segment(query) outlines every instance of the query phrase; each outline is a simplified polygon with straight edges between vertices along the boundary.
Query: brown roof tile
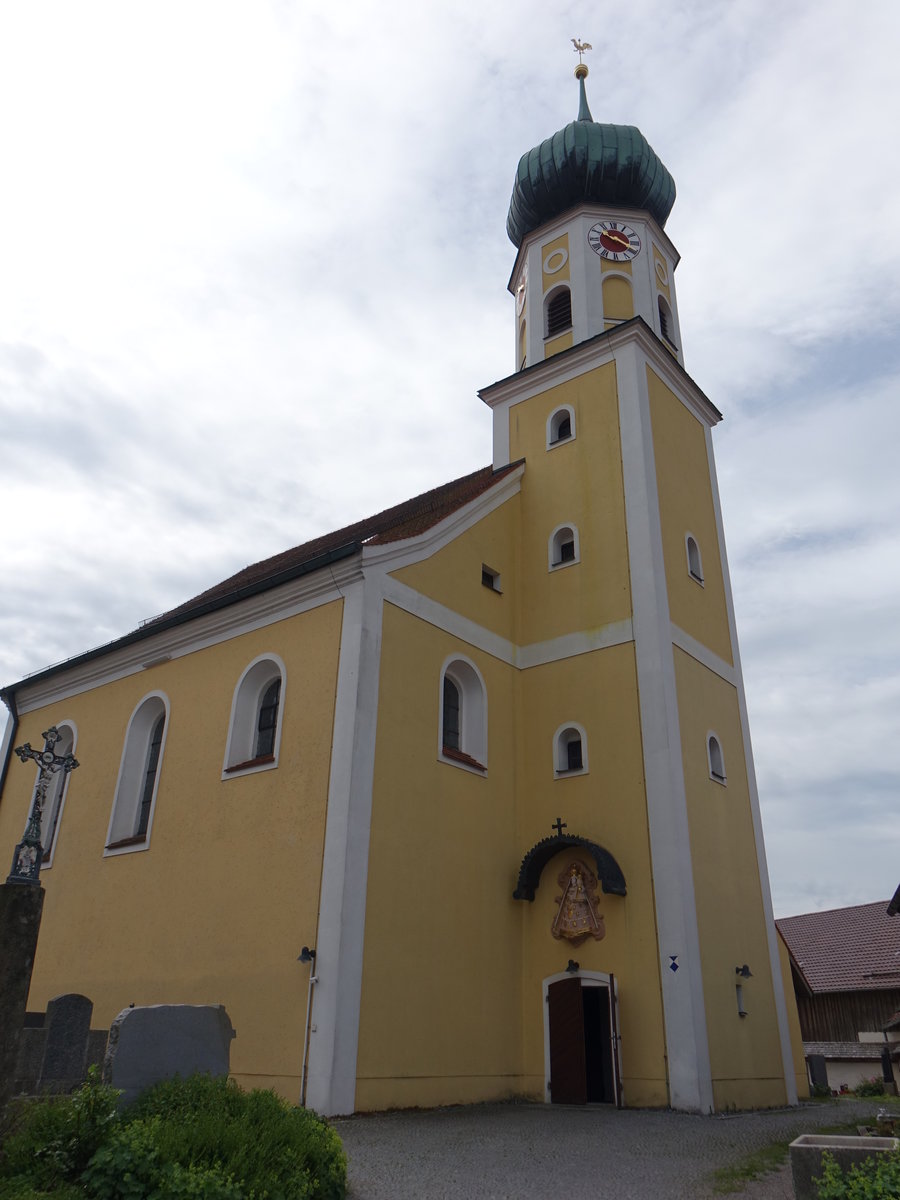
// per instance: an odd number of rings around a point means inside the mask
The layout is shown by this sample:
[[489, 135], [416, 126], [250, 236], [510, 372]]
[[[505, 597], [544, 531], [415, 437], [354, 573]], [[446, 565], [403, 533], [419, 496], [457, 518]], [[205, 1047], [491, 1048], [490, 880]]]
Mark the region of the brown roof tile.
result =
[[449, 482], [379, 513], [250, 565], [180, 605], [146, 622], [144, 629], [180, 617], [189, 618], [193, 611], [239, 599], [242, 593], [261, 590], [268, 586], [276, 586], [284, 577], [296, 572], [304, 565], [344, 548], [358, 549], [363, 543], [374, 544], [389, 543], [421, 534], [486, 491], [521, 464], [513, 463], [496, 470], [488, 466], [462, 478]]
[[813, 993], [881, 989], [900, 989], [900, 923], [886, 914], [887, 901], [873, 903], [779, 919], [776, 924], [791, 954]]

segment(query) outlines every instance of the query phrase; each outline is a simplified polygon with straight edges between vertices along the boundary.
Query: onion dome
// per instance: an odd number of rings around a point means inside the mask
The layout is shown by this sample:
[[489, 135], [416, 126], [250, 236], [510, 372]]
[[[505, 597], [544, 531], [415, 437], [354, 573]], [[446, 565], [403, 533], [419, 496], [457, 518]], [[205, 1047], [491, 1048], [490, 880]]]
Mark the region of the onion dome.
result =
[[637, 127], [594, 122], [588, 106], [584, 81], [588, 68], [580, 63], [575, 72], [580, 88], [580, 103], [577, 119], [522, 156], [519, 162], [507, 219], [507, 234], [517, 248], [528, 233], [577, 204], [585, 202], [649, 211], [662, 228], [676, 199], [674, 179]]

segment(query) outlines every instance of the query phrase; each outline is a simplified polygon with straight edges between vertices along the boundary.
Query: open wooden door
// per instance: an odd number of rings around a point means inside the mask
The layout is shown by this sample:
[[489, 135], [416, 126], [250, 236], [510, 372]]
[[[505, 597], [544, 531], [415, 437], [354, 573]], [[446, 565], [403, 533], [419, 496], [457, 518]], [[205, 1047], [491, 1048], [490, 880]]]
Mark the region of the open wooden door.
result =
[[610, 1026], [615, 1104], [617, 1108], [623, 1107], [623, 1096], [620, 1039], [618, 1029], [619, 1020], [618, 1007], [617, 984], [614, 974], [610, 973], [609, 978], [609, 990]]
[[550, 1064], [550, 1094], [552, 1103], [587, 1104], [587, 1088], [585, 1054], [584, 1017], [580, 978], [574, 976], [550, 984], [548, 988]]

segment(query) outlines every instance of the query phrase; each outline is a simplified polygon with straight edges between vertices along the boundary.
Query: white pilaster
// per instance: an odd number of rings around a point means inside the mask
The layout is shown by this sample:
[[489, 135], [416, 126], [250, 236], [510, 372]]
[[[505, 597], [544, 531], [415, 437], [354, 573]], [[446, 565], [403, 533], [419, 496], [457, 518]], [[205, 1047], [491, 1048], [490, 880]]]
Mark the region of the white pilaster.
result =
[[[668, 1064], [670, 1103], [676, 1109], [710, 1112], [714, 1107], [700, 956], [674, 666], [645, 361], [636, 343], [617, 350], [616, 363], [635, 644], [649, 829]], [[671, 970], [671, 956], [677, 956], [678, 971]]]
[[317, 977], [312, 1018], [315, 1030], [310, 1039], [307, 1104], [325, 1116], [354, 1112], [362, 977], [368, 862], [377, 715], [383, 604], [378, 574], [354, 583], [345, 594], [336, 698], [315, 967]]

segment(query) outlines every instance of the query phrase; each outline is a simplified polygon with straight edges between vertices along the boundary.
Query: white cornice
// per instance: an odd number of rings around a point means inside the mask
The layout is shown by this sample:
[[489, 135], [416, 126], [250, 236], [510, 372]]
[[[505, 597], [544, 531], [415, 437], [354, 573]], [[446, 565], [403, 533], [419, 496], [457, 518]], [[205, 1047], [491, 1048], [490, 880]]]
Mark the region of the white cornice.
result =
[[22, 714], [207, 647], [288, 618], [341, 597], [342, 593], [368, 569], [391, 570], [428, 557], [519, 491], [525, 465], [509, 472], [500, 482], [418, 536], [400, 541], [366, 546], [361, 553], [332, 563], [301, 577], [205, 615], [185, 620], [176, 626], [101, 653], [78, 660], [30, 683], [26, 680], [15, 688], [18, 712]]
[[76, 660], [68, 670], [64, 664], [50, 676], [30, 684], [26, 680], [16, 687], [16, 704], [21, 714], [116, 680], [287, 618], [341, 597], [342, 591], [362, 576], [360, 558], [358, 554], [206, 615], [187, 620], [174, 627], [80, 662]]
[[587, 371], [611, 361], [624, 346], [637, 343], [643, 351], [649, 364], [705, 425], [712, 426], [722, 420], [722, 415], [684, 369], [665, 348], [655, 334], [641, 317], [636, 317], [613, 329], [597, 335], [545, 360], [479, 390], [478, 395], [491, 409], [517, 404], [582, 375]]
[[401, 540], [382, 543], [375, 542], [363, 546], [362, 559], [363, 569], [376, 568], [386, 571], [392, 571], [426, 558], [446, 545], [519, 492], [525, 467], [523, 462], [497, 483], [419, 535]]
[[733, 686], [737, 683], [734, 667], [692, 636], [671, 621], [671, 636], [673, 645], [679, 648], [708, 669]]

